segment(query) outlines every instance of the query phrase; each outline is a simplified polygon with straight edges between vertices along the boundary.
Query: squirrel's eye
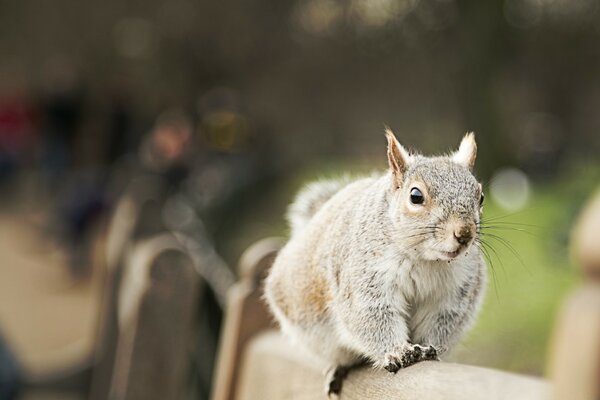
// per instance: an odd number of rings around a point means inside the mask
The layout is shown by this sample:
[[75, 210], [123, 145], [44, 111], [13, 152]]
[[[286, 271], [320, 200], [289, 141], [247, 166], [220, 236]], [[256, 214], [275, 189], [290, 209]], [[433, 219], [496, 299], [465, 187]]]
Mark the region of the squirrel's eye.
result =
[[483, 205], [485, 197], [483, 192], [482, 191], [479, 203], [481, 207]]
[[424, 201], [424, 196], [421, 191], [417, 188], [412, 188], [410, 192], [410, 200], [412, 204], [422, 204]]

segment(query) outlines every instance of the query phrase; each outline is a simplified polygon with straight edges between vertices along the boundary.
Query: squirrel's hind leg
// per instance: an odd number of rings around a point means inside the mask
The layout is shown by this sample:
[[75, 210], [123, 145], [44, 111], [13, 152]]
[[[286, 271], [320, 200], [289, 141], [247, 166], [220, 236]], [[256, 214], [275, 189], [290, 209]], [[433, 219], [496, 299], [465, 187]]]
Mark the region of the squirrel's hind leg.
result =
[[339, 365], [329, 370], [326, 375], [326, 392], [329, 398], [335, 398], [340, 395], [344, 381], [350, 372], [354, 369], [362, 367], [369, 364], [369, 361], [365, 359], [362, 359], [350, 365]]
[[332, 368], [327, 372], [326, 385], [326, 392], [329, 398], [334, 398], [340, 394], [344, 380], [350, 371], [350, 367], [344, 366], [339, 366]]

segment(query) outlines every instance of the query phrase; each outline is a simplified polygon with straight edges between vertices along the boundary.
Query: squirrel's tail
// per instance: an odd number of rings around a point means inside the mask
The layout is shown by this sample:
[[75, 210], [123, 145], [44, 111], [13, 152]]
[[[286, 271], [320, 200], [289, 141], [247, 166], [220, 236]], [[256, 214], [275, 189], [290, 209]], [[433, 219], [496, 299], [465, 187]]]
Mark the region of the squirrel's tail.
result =
[[296, 234], [303, 229], [322, 206], [341, 189], [349, 183], [349, 178], [343, 178], [339, 179], [323, 180], [315, 182], [309, 184], [301, 190], [294, 201], [288, 209], [287, 218], [290, 225], [292, 236]]

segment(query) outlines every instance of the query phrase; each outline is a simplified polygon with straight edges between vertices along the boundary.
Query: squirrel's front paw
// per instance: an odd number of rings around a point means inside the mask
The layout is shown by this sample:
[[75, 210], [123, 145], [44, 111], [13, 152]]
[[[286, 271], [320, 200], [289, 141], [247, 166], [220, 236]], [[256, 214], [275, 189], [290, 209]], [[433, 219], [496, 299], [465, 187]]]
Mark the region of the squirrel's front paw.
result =
[[406, 343], [400, 346], [399, 346], [384, 356], [383, 366], [388, 372], [396, 373], [401, 368], [407, 367], [421, 361], [430, 360], [438, 360], [437, 351], [435, 347], [431, 346], [424, 346]]

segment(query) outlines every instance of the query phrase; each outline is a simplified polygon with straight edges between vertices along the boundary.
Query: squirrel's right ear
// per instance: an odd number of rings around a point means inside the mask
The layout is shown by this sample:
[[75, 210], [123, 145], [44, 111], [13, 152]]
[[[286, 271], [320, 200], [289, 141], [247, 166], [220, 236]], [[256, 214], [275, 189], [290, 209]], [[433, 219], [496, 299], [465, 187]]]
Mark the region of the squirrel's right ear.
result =
[[452, 154], [452, 159], [453, 161], [466, 167], [470, 170], [473, 170], [475, 163], [477, 152], [477, 146], [475, 140], [475, 136], [473, 132], [468, 132], [462, 140], [458, 150]]
[[388, 144], [387, 156], [389, 166], [393, 174], [395, 188], [399, 188], [402, 184], [404, 174], [408, 167], [410, 155], [398, 141], [394, 135], [390, 128], [386, 128], [385, 132]]

